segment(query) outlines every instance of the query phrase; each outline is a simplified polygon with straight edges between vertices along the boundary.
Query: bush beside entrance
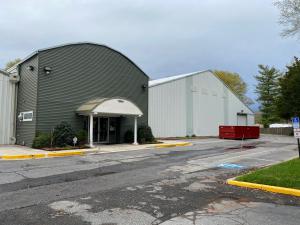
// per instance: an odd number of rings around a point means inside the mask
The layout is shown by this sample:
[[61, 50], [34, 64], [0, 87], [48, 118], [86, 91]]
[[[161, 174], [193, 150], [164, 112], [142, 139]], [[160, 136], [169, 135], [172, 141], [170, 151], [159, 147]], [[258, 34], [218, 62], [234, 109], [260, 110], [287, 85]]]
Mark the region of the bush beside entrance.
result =
[[76, 144], [77, 148], [87, 143], [87, 132], [84, 130], [80, 130], [76, 132], [73, 129], [69, 123], [65, 122], [62, 122], [56, 126], [51, 133], [38, 133], [37, 135], [33, 141], [32, 147], [35, 148], [58, 148], [56, 147], [70, 149], [73, 145], [73, 138], [76, 136], [78, 140]]
[[[152, 133], [151, 127], [150, 126], [142, 125], [138, 127], [137, 136], [138, 142], [139, 144], [156, 143], [156, 141]], [[134, 133], [132, 130], [128, 130], [127, 132], [126, 130], [124, 137], [124, 141], [127, 143], [133, 143], [134, 139]]]

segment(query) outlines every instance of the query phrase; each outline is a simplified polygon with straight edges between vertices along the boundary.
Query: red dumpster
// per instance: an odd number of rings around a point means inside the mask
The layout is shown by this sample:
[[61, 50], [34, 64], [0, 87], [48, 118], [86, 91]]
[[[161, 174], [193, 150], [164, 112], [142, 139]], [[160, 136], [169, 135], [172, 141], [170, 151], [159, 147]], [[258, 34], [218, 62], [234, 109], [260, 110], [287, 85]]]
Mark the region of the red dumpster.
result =
[[228, 126], [223, 125], [219, 126], [219, 138], [224, 139], [255, 139], [259, 138], [260, 132], [260, 130], [258, 126]]

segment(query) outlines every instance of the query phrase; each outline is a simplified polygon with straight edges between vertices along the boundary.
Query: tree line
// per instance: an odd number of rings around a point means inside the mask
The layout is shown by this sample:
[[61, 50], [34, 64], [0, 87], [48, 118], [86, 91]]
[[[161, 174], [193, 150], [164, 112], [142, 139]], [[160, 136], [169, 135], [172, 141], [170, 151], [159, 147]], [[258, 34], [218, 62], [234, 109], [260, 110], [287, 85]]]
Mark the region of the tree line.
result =
[[[283, 121], [288, 122], [295, 116], [300, 116], [300, 60], [295, 56], [293, 60], [286, 68], [286, 71], [282, 72], [274, 67], [259, 65], [259, 71], [257, 76], [255, 76], [258, 83], [256, 87], [256, 92], [258, 95], [258, 102], [260, 103], [261, 119], [260, 123], [262, 123], [265, 127], [269, 127], [270, 124]], [[283, 26], [283, 30], [281, 34], [284, 37], [300, 37], [300, 0], [278, 0], [273, 2], [280, 11], [279, 23]]]
[[290, 119], [295, 116], [300, 116], [300, 60], [295, 56], [291, 64], [287, 66], [285, 72], [281, 72], [274, 67], [259, 65], [259, 73], [255, 77], [258, 83], [256, 87], [256, 92], [258, 95], [258, 99], [257, 99], [260, 104], [260, 110], [262, 114], [260, 122], [266, 127], [273, 123], [284, 121], [285, 122], [289, 122]]

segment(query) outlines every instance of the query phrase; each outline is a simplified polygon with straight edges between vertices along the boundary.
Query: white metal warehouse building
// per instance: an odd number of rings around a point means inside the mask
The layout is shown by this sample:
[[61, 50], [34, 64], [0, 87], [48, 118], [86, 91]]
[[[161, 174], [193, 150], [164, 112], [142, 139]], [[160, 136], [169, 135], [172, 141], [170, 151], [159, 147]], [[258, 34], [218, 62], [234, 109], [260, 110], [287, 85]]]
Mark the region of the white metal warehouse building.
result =
[[198, 136], [218, 136], [219, 125], [254, 125], [254, 114], [252, 110], [244, 104], [238, 96], [230, 90], [228, 86], [211, 71], [206, 71], [196, 72], [149, 81], [149, 124], [155, 137], [179, 137], [195, 135]]
[[7, 73], [7, 72], [0, 70], [0, 144], [14, 144], [15, 142], [14, 136], [15, 129], [14, 131], [15, 123], [15, 110], [16, 94], [15, 96], [16, 90], [16, 82], [18, 81], [18, 77], [16, 77], [16, 74]]

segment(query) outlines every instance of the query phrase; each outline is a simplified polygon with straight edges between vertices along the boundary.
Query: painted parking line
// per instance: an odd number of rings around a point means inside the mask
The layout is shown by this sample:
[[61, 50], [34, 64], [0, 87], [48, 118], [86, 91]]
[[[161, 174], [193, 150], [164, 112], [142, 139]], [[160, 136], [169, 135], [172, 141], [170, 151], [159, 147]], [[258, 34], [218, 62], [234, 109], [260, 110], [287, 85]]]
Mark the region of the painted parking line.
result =
[[228, 169], [242, 169], [246, 167], [238, 164], [228, 163], [221, 163], [223, 164], [219, 164], [218, 167], [220, 167]]

